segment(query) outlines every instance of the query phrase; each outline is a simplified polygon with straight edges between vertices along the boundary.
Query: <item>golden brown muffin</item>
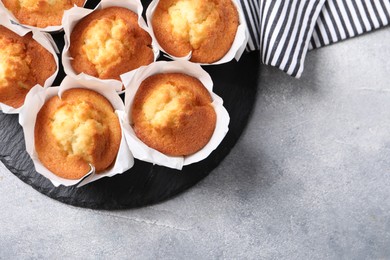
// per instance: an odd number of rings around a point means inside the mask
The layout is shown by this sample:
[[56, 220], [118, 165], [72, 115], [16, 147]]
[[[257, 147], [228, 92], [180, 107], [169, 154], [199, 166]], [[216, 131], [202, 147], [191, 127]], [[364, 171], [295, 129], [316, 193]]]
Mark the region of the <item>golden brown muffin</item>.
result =
[[53, 97], [46, 102], [38, 114], [35, 126], [35, 146], [39, 159], [45, 167], [58, 176], [67, 179], [79, 179], [85, 175], [90, 169], [89, 163], [93, 165], [98, 173], [108, 168], [113, 164], [118, 152], [122, 136], [119, 121], [110, 102], [103, 96], [93, 91], [85, 89], [72, 89], [64, 92], [61, 99], [57, 96]]
[[212, 63], [221, 59], [229, 50], [234, 40], [239, 23], [239, 19], [237, 10], [231, 0], [160, 0], [156, 8], [152, 18], [152, 22], [153, 30], [157, 40], [162, 48], [168, 53], [174, 56], [181, 57], [186, 55], [192, 50], [192, 57], [190, 61], [204, 63]]
[[11, 31], [5, 27], [0, 25], [0, 102], [15, 108], [20, 107], [24, 102], [25, 97], [31, 88], [37, 84], [44, 85], [45, 81], [56, 71], [56, 63], [53, 55], [32, 38], [32, 34], [30, 33], [22, 37]]
[[135, 96], [132, 109], [133, 127], [136, 134], [146, 145], [168, 155], [175, 156], [184, 156], [192, 154], [203, 148], [209, 141], [214, 131], [216, 123], [216, 114], [212, 104], [212, 99], [208, 91], [198, 79], [181, 73], [168, 73], [166, 74], [156, 74], [144, 80], [140, 86]]
[[64, 11], [69, 9], [76, 5], [82, 7], [85, 1], [86, 0], [2, 0], [4, 5], [18, 20], [22, 24], [43, 28], [50, 26], [56, 26], [61, 25], [63, 15]]
[[73, 59], [71, 64], [77, 74], [82, 72], [103, 79], [115, 79], [120, 80], [120, 75], [144, 65], [147, 65], [153, 62], [154, 56], [151, 46], [152, 40], [148, 33], [141, 28], [138, 24], [138, 15], [127, 9], [120, 7], [110, 7], [105, 9], [95, 11], [81, 20], [74, 28], [71, 34], [70, 41], [70, 55]]

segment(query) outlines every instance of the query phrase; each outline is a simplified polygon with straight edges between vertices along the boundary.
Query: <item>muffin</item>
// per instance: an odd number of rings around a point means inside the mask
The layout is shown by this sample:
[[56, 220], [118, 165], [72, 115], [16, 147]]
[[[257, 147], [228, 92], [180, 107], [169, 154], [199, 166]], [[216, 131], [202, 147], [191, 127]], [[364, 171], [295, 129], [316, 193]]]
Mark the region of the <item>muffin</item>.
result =
[[70, 37], [70, 46], [69, 51], [72, 58], [71, 65], [77, 74], [84, 73], [102, 79], [113, 79], [120, 80], [120, 75], [144, 65], [148, 65], [154, 61], [154, 54], [151, 46], [152, 40], [148, 33], [139, 26], [137, 14], [123, 7], [111, 7], [97, 10], [85, 17], [75, 25]]
[[45, 81], [55, 72], [57, 67], [56, 62], [52, 54], [32, 38], [32, 33], [29, 33], [22, 37], [3, 26], [0, 25], [0, 102], [12, 107], [17, 108], [23, 104], [27, 94], [32, 87], [37, 84], [44, 85]]
[[239, 18], [237, 10], [231, 0], [160, 0], [155, 10], [151, 19], [154, 34], [161, 47], [169, 54], [178, 57], [184, 57], [192, 51], [191, 61], [202, 63], [212, 63], [218, 61], [228, 52], [231, 47], [235, 37], [239, 23]]
[[181, 73], [163, 73], [161, 74], [156, 74], [145, 79], [141, 84], [134, 98], [133, 105], [131, 110], [132, 122], [134, 131], [138, 138], [148, 146], [167, 155], [174, 156], [184, 156], [193, 154], [203, 148], [209, 141], [214, 131], [216, 124], [216, 113], [212, 105], [212, 99], [208, 91], [198, 79]]
[[39, 159], [44, 166], [56, 175], [63, 178], [72, 180], [81, 178], [90, 171], [90, 164], [94, 166], [97, 173], [101, 172], [109, 168], [115, 161], [119, 148], [122, 135], [119, 120], [115, 113], [114, 109], [110, 102], [103, 96], [93, 91], [85, 89], [71, 89], [64, 92], [61, 97], [55, 96], [49, 99], [42, 107], [37, 116], [34, 133], [35, 139], [35, 148]]
[[22, 24], [43, 28], [50, 26], [56, 26], [61, 25], [62, 18], [64, 11], [70, 9], [75, 5], [79, 6], [83, 6], [85, 0], [2, 0], [4, 5], [18, 20]]

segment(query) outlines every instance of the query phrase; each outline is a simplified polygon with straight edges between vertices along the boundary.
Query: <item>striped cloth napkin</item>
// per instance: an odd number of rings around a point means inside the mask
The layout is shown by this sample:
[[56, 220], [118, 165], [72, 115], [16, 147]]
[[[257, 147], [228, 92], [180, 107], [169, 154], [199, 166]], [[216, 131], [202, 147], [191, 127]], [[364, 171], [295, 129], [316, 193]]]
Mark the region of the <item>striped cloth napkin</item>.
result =
[[304, 62], [307, 51], [324, 46], [386, 26], [390, 21], [390, 0], [240, 0], [247, 21], [250, 38], [248, 44], [247, 50], [260, 50], [261, 61], [265, 64], [277, 67], [293, 77], [300, 77], [304, 68]]

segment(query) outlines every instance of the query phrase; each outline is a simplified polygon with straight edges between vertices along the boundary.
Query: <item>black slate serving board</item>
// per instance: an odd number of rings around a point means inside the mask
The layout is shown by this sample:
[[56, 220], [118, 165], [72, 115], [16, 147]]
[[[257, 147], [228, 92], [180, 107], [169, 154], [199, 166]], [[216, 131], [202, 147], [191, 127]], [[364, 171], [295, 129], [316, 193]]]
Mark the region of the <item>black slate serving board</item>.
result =
[[[209, 157], [202, 161], [185, 167], [180, 171], [167, 168], [136, 160], [133, 168], [122, 174], [109, 178], [104, 178], [80, 188], [60, 186], [56, 187], [48, 180], [35, 171], [33, 163], [25, 150], [24, 138], [21, 126], [18, 123], [18, 115], [7, 115], [0, 112], [0, 161], [17, 177], [40, 192], [58, 201], [76, 206], [97, 209], [121, 209], [139, 207], [159, 202], [170, 198], [194, 185], [209, 174], [225, 157], [234, 146], [246, 125], [255, 101], [258, 83], [260, 62], [258, 52], [244, 53], [239, 62], [233, 61], [229, 63], [215, 66], [205, 66], [204, 69], [209, 72], [214, 82], [214, 91], [223, 98], [224, 104], [231, 118], [228, 134], [220, 145]], [[52, 35], [61, 51], [63, 45], [63, 33]], [[62, 69], [53, 85], [59, 85], [65, 75]], [[99, 1], [88, 1], [86, 7], [91, 8], [95, 7]], [[142, 1], [145, 9], [151, 1]]]

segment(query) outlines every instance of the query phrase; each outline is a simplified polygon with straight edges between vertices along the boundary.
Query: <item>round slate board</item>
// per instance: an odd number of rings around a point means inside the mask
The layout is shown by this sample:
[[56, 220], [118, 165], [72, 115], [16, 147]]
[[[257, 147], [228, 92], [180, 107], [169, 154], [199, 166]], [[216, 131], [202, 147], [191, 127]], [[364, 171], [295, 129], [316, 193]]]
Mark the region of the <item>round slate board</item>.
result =
[[[233, 61], [226, 64], [214, 66], [205, 66], [204, 69], [209, 72], [214, 82], [214, 91], [223, 98], [224, 104], [230, 115], [231, 119], [229, 132], [221, 144], [209, 157], [202, 161], [185, 167], [180, 171], [167, 168], [136, 160], [133, 168], [122, 174], [109, 178], [104, 178], [80, 188], [59, 186], [55, 188], [49, 180], [37, 173], [31, 160], [25, 149], [24, 138], [21, 126], [18, 123], [18, 115], [7, 115], [0, 112], [0, 160], [16, 176], [40, 192], [59, 201], [76, 206], [97, 209], [120, 209], [145, 206], [168, 199], [189, 188], [208, 175], [224, 158], [234, 146], [246, 125], [255, 101], [258, 83], [260, 62], [258, 52], [253, 53], [244, 53], [239, 62]], [[59, 33], [54, 37], [61, 50], [63, 44], [63, 34]], [[61, 70], [54, 84], [58, 86], [65, 74]], [[92, 8], [97, 5], [97, 1], [89, 1], [85, 7]], [[146, 9], [150, 1], [142, 1]]]

